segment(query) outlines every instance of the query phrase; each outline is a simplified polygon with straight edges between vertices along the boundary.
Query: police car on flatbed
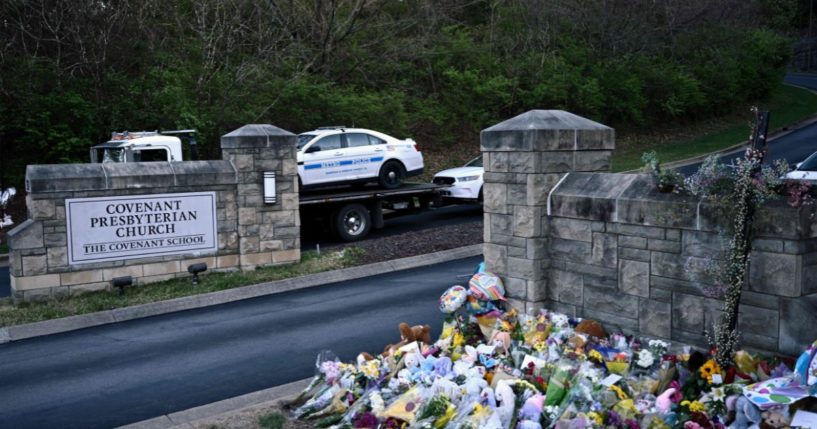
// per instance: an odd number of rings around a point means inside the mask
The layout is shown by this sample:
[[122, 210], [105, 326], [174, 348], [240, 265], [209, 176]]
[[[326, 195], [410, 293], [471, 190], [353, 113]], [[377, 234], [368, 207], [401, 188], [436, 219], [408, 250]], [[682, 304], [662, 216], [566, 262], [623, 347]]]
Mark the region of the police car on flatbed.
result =
[[307, 188], [328, 185], [376, 182], [384, 189], [393, 189], [399, 187], [407, 177], [421, 174], [424, 166], [422, 154], [415, 141], [409, 138], [401, 140], [379, 132], [360, 128], [346, 128], [342, 126], [320, 127], [313, 131], [303, 133], [298, 136], [297, 157], [300, 186]]

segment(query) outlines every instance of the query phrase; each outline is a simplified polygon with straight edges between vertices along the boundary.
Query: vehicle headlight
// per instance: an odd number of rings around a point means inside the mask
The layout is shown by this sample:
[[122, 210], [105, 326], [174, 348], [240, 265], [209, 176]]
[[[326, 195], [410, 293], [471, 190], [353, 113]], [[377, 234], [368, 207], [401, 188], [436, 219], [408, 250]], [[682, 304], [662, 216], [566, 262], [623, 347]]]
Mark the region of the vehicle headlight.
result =
[[479, 179], [480, 177], [479, 175], [476, 175], [472, 176], [468, 176], [456, 178], [458, 182], [462, 182], [473, 181]]

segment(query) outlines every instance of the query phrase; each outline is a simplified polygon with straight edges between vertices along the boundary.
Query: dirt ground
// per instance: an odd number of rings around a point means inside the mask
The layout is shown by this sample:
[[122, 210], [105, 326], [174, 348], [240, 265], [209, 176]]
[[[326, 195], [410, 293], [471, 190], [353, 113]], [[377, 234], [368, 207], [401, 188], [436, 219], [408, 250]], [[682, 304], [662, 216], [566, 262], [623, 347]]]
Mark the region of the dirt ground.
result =
[[265, 427], [258, 423], [260, 418], [274, 413], [278, 413], [287, 417], [280, 429], [310, 429], [314, 427], [311, 423], [295, 420], [289, 418], [289, 411], [284, 409], [281, 401], [271, 401], [264, 403], [194, 422], [184, 426], [185, 428], [202, 429], [269, 429], [274, 427], [269, 426]]

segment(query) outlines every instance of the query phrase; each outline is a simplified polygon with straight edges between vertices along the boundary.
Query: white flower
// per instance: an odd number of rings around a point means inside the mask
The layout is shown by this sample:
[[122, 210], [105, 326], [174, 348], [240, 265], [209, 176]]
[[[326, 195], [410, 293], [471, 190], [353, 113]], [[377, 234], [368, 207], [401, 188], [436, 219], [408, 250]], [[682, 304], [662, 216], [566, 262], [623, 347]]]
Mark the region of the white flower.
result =
[[567, 316], [563, 314], [551, 314], [551, 320], [554, 325], [561, 328], [567, 326], [569, 320]]
[[723, 387], [716, 387], [711, 390], [711, 395], [713, 400], [717, 402], [723, 402], [725, 399], [726, 395]]
[[0, 220], [0, 228], [1, 228], [8, 226], [13, 225], [13, 222], [10, 215], [6, 215], [1, 219]]
[[638, 355], [637, 365], [643, 368], [650, 368], [653, 364], [655, 359], [651, 352], [646, 350], [642, 350]]
[[659, 353], [664, 353], [668, 350], [669, 346], [670, 345], [666, 342], [661, 340], [650, 340], [648, 344], [649, 344], [649, 348]]

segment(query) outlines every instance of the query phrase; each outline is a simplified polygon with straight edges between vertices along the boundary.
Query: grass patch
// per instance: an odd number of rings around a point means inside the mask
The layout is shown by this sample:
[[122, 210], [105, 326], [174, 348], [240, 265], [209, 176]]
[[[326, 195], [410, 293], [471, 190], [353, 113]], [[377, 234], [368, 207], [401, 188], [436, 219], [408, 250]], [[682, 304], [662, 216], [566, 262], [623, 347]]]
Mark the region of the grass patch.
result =
[[269, 429], [281, 429], [286, 419], [282, 414], [275, 412], [269, 414], [263, 415], [258, 417], [258, 423], [262, 428]]
[[[682, 129], [670, 129], [623, 137], [613, 155], [613, 171], [626, 171], [642, 167], [641, 157], [644, 152], [655, 150], [661, 162], [668, 162], [705, 154], [732, 146], [748, 139], [750, 131], [748, 125], [751, 117], [747, 106], [744, 112], [690, 125]], [[758, 105], [771, 112], [770, 131], [781, 128], [807, 118], [817, 113], [817, 95], [803, 89], [781, 84], [773, 94], [769, 101]]]
[[326, 252], [319, 256], [315, 251], [302, 252], [300, 263], [260, 268], [249, 272], [211, 273], [201, 276], [198, 286], [193, 287], [188, 276], [171, 280], [126, 288], [124, 293], [121, 297], [114, 291], [105, 291], [62, 297], [42, 303], [23, 302], [15, 306], [0, 307], [0, 326], [8, 326], [89, 313], [223, 290], [243, 286], [295, 277], [354, 266], [361, 258], [363, 250], [352, 247], [340, 251]]

